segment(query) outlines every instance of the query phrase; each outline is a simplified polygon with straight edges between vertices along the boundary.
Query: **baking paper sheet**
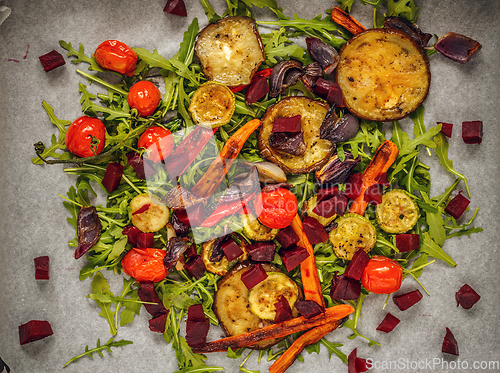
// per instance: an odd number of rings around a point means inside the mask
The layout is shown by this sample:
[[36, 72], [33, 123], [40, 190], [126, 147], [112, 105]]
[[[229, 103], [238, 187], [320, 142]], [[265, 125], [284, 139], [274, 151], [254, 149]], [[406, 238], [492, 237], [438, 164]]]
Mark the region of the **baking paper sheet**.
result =
[[[77, 276], [86, 259], [74, 260], [67, 242], [74, 237], [74, 230], [66, 221], [68, 215], [58, 194], [64, 195], [76, 179], [62, 172], [63, 166], [34, 166], [29, 159], [35, 155], [33, 145], [37, 141], [47, 141], [54, 129], [40, 103], [44, 100], [51, 104], [59, 118], [72, 120], [80, 116], [78, 82], [88, 83], [76, 73], [69, 57], [66, 65], [45, 74], [37, 57], [55, 49], [66, 55], [58, 43], [60, 39], [84, 45], [88, 55], [105, 39], [118, 39], [132, 46], [155, 50], [168, 59], [174, 55], [185, 31], [193, 18], [198, 17], [201, 27], [207, 23], [202, 7], [197, 0], [187, 0], [188, 18], [169, 15], [162, 11], [166, 0], [97, 1], [49, 0], [4, 0], [0, 5], [8, 7], [13, 11], [0, 27], [0, 356], [13, 372], [59, 372], [68, 359], [83, 352], [86, 345], [95, 347], [98, 337], [104, 344], [110, 337], [108, 323], [97, 314], [101, 311], [87, 296], [90, 291], [90, 280], [80, 282]], [[428, 128], [441, 121], [454, 123], [449, 153], [456, 169], [468, 177], [472, 194], [470, 209], [460, 221], [467, 221], [476, 207], [481, 208], [474, 225], [484, 227], [484, 233], [448, 240], [443, 248], [457, 261], [455, 269], [439, 261], [426, 268], [420, 280], [431, 294], [405, 312], [399, 311], [390, 299], [383, 311], [385, 296], [370, 295], [366, 300], [360, 332], [380, 342], [381, 347], [371, 347], [361, 338], [348, 340], [349, 330], [340, 329], [330, 334], [326, 339], [344, 344], [340, 349], [347, 355], [356, 347], [359, 357], [374, 359], [373, 372], [460, 372], [499, 371], [500, 347], [498, 306], [500, 302], [499, 223], [499, 68], [500, 2], [493, 0], [415, 0], [420, 9], [419, 25], [426, 32], [442, 35], [452, 30], [480, 41], [483, 48], [469, 63], [462, 65], [436, 54], [431, 57], [432, 85], [425, 106], [425, 123]], [[174, 353], [159, 334], [150, 332], [147, 324], [149, 317], [143, 310], [130, 326], [120, 328], [116, 339], [128, 339], [135, 343], [92, 358], [85, 357], [65, 368], [64, 372], [173, 372], [178, 369]], [[347, 367], [334, 355], [329, 361], [326, 348], [319, 355], [303, 353], [304, 362], [295, 362], [288, 372], [347, 372]], [[18, 326], [32, 319], [49, 320], [55, 335], [24, 346], [19, 345]], [[334, 1], [277, 1], [289, 17], [294, 13], [309, 19], [336, 5]], [[423, 155], [422, 161], [431, 167], [433, 195], [440, 194], [454, 179], [440, 167], [437, 158]], [[482, 145], [465, 145], [461, 138], [461, 122], [481, 119], [485, 125]], [[455, 292], [466, 282], [481, 295], [481, 299], [470, 311], [456, 307]], [[440, 353], [446, 326], [450, 328], [459, 344], [460, 356], [455, 358]], [[33, 258], [50, 255], [50, 281], [35, 281]], [[237, 372], [242, 361], [227, 359], [223, 353], [208, 356], [208, 365], [221, 365], [229, 372]], [[385, 334], [375, 330], [388, 311], [402, 320], [393, 332]], [[372, 8], [356, 3], [352, 13], [365, 25], [372, 26]], [[266, 371], [271, 363], [264, 359], [259, 363], [255, 352], [244, 365], [248, 369]], [[121, 278], [106, 274], [115, 293], [121, 288]], [[400, 293], [420, 287], [409, 277], [404, 282]], [[212, 5], [220, 15], [225, 9], [225, 2], [215, 0]], [[413, 124], [407, 119], [400, 123], [410, 133]], [[259, 18], [272, 18], [271, 14], [257, 10]], [[209, 338], [219, 338], [223, 332], [213, 330]], [[85, 64], [76, 67], [86, 71]]]

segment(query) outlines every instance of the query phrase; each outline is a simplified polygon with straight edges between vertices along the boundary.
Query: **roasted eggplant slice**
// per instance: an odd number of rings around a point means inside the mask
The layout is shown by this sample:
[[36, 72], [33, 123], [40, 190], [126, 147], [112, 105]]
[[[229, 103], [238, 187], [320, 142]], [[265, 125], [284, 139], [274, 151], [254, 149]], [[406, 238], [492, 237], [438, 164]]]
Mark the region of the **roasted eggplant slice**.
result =
[[195, 51], [200, 60], [204, 73], [208, 79], [214, 81], [230, 86], [246, 85], [250, 84], [252, 77], [259, 67], [265, 60], [263, 45], [254, 20], [248, 17], [226, 17], [219, 20], [215, 23], [210, 24], [200, 31], [195, 44]]
[[402, 31], [391, 29], [371, 29], [356, 35], [343, 46], [340, 52], [340, 60], [336, 70], [336, 79], [342, 91], [346, 107], [354, 114], [361, 118], [382, 122], [398, 120], [410, 114], [422, 103], [428, 94], [431, 76], [428, 59], [420, 46], [412, 38]]
[[[334, 151], [335, 147], [330, 141], [324, 139], [320, 139], [320, 128], [323, 121], [329, 108], [328, 104], [301, 96], [295, 97], [287, 97], [276, 104], [268, 108], [262, 120], [263, 123], [259, 133], [259, 148], [261, 156], [267, 160], [276, 164], [282, 168], [286, 173], [297, 174], [309, 173], [318, 169], [325, 164]], [[301, 115], [301, 128], [303, 135], [306, 148], [304, 153], [299, 156], [286, 153], [273, 148], [269, 145], [269, 139], [272, 133], [274, 121], [277, 118], [291, 117], [297, 115]]]

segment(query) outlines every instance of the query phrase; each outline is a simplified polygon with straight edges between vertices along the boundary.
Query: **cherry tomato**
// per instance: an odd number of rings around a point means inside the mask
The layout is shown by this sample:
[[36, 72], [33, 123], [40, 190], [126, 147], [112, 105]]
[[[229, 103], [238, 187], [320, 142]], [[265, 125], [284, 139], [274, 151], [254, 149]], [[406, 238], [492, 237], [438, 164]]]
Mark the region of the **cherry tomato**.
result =
[[151, 115], [156, 109], [161, 99], [161, 93], [157, 87], [153, 83], [149, 81], [139, 81], [133, 85], [130, 89], [127, 97], [127, 101], [130, 107], [137, 109], [139, 115], [143, 117]]
[[138, 143], [138, 147], [146, 149], [145, 157], [150, 160], [156, 163], [163, 161], [166, 158], [172, 153], [174, 146], [173, 136], [169, 130], [158, 126], [147, 128], [147, 130], [140, 136]]
[[277, 188], [270, 191], [260, 193], [255, 200], [255, 210], [258, 216], [258, 220], [267, 227], [274, 229], [287, 227], [291, 223], [297, 212], [297, 200], [295, 195], [287, 189], [283, 188]]
[[373, 256], [368, 263], [364, 270], [361, 280], [362, 285], [370, 292], [380, 294], [388, 294], [399, 290], [402, 282], [403, 271], [401, 266], [395, 261], [384, 256]]
[[132, 77], [135, 71], [137, 62], [137, 54], [132, 49], [122, 42], [115, 40], [106, 40], [98, 46], [94, 54], [94, 58], [99, 65], [105, 69], [115, 71], [128, 76]]
[[99, 119], [86, 116], [82, 116], [70, 124], [65, 136], [65, 143], [67, 148], [71, 153], [80, 157], [88, 157], [97, 155], [101, 152], [105, 145], [105, 140], [106, 130], [104, 124]]
[[134, 248], [126, 254], [122, 260], [122, 266], [125, 273], [133, 278], [137, 281], [148, 281], [157, 282], [163, 280], [168, 273], [164, 265], [163, 259], [166, 255], [166, 251], [160, 249], [150, 248], [140, 249]]

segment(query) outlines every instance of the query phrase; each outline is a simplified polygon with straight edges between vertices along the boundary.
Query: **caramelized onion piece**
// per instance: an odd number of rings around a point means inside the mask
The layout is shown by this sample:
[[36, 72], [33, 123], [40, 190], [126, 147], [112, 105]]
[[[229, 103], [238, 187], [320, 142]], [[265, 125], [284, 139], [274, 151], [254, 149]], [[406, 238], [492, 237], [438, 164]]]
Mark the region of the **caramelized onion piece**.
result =
[[446, 57], [451, 59], [457, 62], [464, 63], [468, 62], [476, 52], [477, 52], [482, 48], [481, 44], [474, 40], [470, 38], [460, 34], [450, 32], [440, 37], [434, 46], [435, 49]]
[[269, 145], [275, 149], [292, 155], [299, 156], [305, 153], [306, 147], [304, 140], [303, 132], [294, 133], [286, 132], [276, 132], [271, 134], [269, 138]]
[[74, 254], [75, 259], [79, 258], [83, 255], [97, 243], [100, 237], [101, 231], [101, 225], [97, 211], [93, 205], [89, 207], [82, 207], [79, 212], [77, 222], [78, 246]]
[[255, 166], [257, 170], [260, 182], [267, 183], [283, 183], [287, 181], [286, 175], [282, 169], [277, 165], [271, 162], [245, 162], [245, 164], [251, 166]]
[[187, 208], [194, 205], [205, 202], [205, 198], [199, 196], [185, 189], [179, 185], [177, 185], [168, 192], [163, 199], [163, 202], [169, 207], [174, 209], [178, 209]]
[[319, 183], [324, 184], [328, 183], [333, 184], [343, 183], [347, 178], [350, 174], [352, 169], [360, 162], [360, 156], [354, 159], [353, 155], [349, 152], [345, 150], [345, 160], [343, 161], [340, 160], [337, 153], [318, 171], [315, 174], [316, 178]]
[[323, 74], [321, 66], [318, 62], [313, 62], [305, 67], [305, 74], [301, 76], [300, 80], [301, 80], [304, 85], [311, 91], [313, 91], [315, 85], [318, 78], [322, 77]]
[[171, 237], [168, 242], [166, 248], [167, 253], [164, 259], [164, 265], [168, 272], [174, 267], [182, 254], [186, 251], [188, 247], [188, 243], [182, 238], [178, 237]]
[[349, 113], [338, 119], [336, 115], [332, 115], [333, 107], [332, 107], [327, 114], [321, 126], [320, 131], [320, 138], [329, 140], [333, 143], [344, 142], [355, 136], [359, 129], [359, 123], [358, 118], [353, 115]]
[[298, 79], [304, 74], [303, 64], [298, 61], [292, 60], [282, 61], [276, 65], [274, 67], [270, 77], [270, 94], [272, 98], [277, 96], [286, 89], [293, 85], [297, 83]]
[[409, 22], [399, 17], [394, 16], [390, 16], [385, 19], [383, 23], [384, 27], [392, 29], [396, 29], [404, 32], [417, 42], [423, 49], [432, 37], [432, 34], [423, 33], [416, 24], [409, 23]]
[[314, 60], [320, 64], [323, 70], [327, 74], [331, 74], [336, 67], [339, 61], [339, 57], [338, 53], [335, 48], [318, 38], [312, 37], [307, 37], [306, 40], [308, 50]]

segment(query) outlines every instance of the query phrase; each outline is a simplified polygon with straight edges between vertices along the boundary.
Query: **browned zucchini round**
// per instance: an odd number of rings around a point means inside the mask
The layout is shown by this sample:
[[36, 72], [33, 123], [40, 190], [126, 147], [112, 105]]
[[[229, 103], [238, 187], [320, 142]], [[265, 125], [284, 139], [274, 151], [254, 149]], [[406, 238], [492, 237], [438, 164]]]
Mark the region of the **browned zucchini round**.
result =
[[[323, 121], [329, 108], [328, 104], [301, 96], [285, 98], [269, 108], [267, 110], [262, 120], [262, 125], [259, 134], [259, 141], [258, 143], [261, 156], [269, 161], [278, 164], [286, 173], [297, 174], [302, 174], [311, 172], [316, 170], [326, 163], [333, 153], [335, 146], [328, 140], [320, 139], [320, 128]], [[302, 155], [292, 155], [273, 148], [269, 145], [269, 138], [272, 132], [274, 122], [275, 118], [293, 117], [297, 115], [301, 115], [301, 128], [303, 132], [306, 149]]]
[[228, 261], [225, 254], [220, 261], [216, 262], [212, 262], [210, 259], [212, 255], [213, 250], [216, 239], [213, 239], [204, 243], [203, 242], [201, 256], [204, 263], [205, 267], [208, 271], [217, 275], [222, 276], [226, 275], [230, 268], [234, 266], [238, 262], [244, 261], [248, 259], [248, 253], [244, 245], [240, 245], [243, 253], [240, 257], [231, 262]]
[[345, 104], [350, 111], [359, 117], [376, 121], [391, 121], [400, 119], [410, 114], [422, 103], [428, 94], [431, 76], [428, 58], [418, 44], [404, 32], [392, 29], [370, 29], [356, 35], [352, 38], [340, 49], [340, 60], [336, 70], [336, 79], [343, 93]]
[[248, 17], [237, 17], [225, 17], [205, 27], [198, 35], [195, 46], [195, 51], [200, 60], [204, 73], [208, 79], [214, 81], [230, 86], [245, 85], [249, 84], [254, 74], [265, 60], [263, 45], [254, 20]]

